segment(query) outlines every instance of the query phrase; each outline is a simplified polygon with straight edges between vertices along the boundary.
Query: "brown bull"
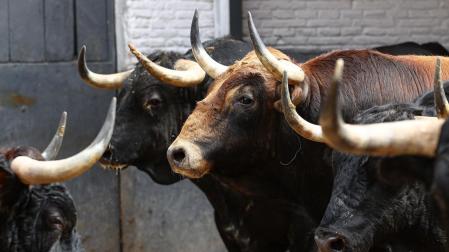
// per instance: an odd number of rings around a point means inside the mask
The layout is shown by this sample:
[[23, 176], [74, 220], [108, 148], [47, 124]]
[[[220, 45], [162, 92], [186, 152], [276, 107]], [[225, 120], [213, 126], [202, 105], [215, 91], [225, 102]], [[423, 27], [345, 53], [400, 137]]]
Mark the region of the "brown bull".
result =
[[[250, 32], [255, 49], [233, 65], [223, 69], [214, 69], [215, 81], [212, 85], [206, 98], [199, 102], [196, 108], [184, 125], [180, 134], [168, 151], [168, 157], [174, 171], [193, 178], [201, 177], [210, 171], [218, 161], [217, 157], [225, 154], [228, 148], [244, 149], [235, 145], [249, 145], [253, 142], [268, 144], [269, 142], [246, 138], [251, 135], [259, 139], [273, 136], [275, 128], [275, 104], [279, 97], [278, 87], [284, 71], [288, 72], [290, 82], [297, 84], [293, 94], [293, 99], [298, 107], [299, 114], [306, 120], [317, 123], [322, 101], [327, 95], [331, 82], [336, 60], [340, 58], [345, 62], [342, 91], [343, 117], [350, 118], [359, 111], [377, 105], [393, 102], [408, 102], [432, 88], [435, 63], [435, 56], [392, 56], [369, 50], [347, 50], [331, 52], [317, 57], [302, 64], [296, 64], [288, 56], [273, 48], [268, 49], [262, 44], [250, 16]], [[205, 53], [198, 38], [196, 15], [192, 27], [192, 46], [197, 60], [206, 72], [211, 71], [212, 59]], [[322, 142], [321, 129], [310, 130], [306, 128], [297, 130], [307, 139]], [[449, 79], [449, 58], [442, 58], [443, 79]], [[258, 110], [263, 110], [263, 117], [254, 117]], [[253, 135], [248, 132], [260, 132], [260, 134]], [[264, 145], [257, 148], [271, 148]], [[245, 155], [249, 153], [239, 153]]]

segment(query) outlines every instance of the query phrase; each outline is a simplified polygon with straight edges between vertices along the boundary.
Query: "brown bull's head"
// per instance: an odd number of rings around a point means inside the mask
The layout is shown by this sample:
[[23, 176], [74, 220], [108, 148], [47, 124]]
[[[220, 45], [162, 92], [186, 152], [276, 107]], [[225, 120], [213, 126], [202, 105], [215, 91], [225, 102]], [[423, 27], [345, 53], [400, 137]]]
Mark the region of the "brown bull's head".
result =
[[[180, 134], [168, 149], [167, 156], [173, 170], [190, 178], [200, 178], [214, 168], [221, 173], [246, 172], [241, 170], [242, 165], [261, 161], [265, 158], [273, 155], [271, 145], [278, 139], [274, 132], [278, 131], [281, 114], [275, 111], [275, 103], [279, 98], [278, 90], [279, 82], [278, 77], [259, 60], [258, 52], [250, 52], [241, 60], [230, 66], [224, 66], [217, 63], [207, 55], [199, 40], [198, 21], [198, 15], [196, 11], [192, 24], [191, 36], [192, 50], [197, 61], [209, 75], [215, 77], [215, 81], [211, 86], [206, 97], [198, 103], [196, 108], [186, 121]], [[289, 57], [277, 50], [264, 48], [274, 60], [280, 64], [290, 64], [293, 69], [294, 65]]]

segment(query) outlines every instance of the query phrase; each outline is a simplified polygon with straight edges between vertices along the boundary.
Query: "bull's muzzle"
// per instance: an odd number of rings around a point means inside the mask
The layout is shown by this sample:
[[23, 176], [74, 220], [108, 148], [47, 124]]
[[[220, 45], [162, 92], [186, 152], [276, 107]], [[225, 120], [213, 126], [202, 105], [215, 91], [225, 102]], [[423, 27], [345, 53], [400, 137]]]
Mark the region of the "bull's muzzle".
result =
[[203, 176], [210, 171], [210, 165], [208, 161], [204, 157], [202, 152], [199, 146], [186, 140], [178, 139], [170, 145], [167, 151], [167, 158], [173, 171], [189, 178], [199, 178]]

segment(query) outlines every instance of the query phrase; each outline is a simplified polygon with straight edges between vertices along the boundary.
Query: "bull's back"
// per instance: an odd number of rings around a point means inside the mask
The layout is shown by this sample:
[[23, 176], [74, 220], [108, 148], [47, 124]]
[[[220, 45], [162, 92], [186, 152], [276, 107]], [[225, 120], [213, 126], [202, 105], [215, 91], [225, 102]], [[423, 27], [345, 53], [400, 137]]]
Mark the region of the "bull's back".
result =
[[[313, 100], [321, 102], [326, 98], [332, 79], [335, 63], [338, 58], [342, 58], [345, 62], [343, 76], [343, 84], [340, 88], [340, 98], [343, 102], [343, 115], [348, 119], [353, 117], [356, 113], [374, 106], [382, 105], [390, 103], [406, 103], [411, 102], [419, 96], [433, 88], [434, 76], [436, 60], [436, 56], [393, 56], [370, 50], [350, 50], [346, 51], [336, 51], [323, 56], [319, 59], [312, 60], [303, 64], [303, 68], [308, 76], [312, 76], [310, 84], [318, 86], [320, 97], [316, 97]], [[441, 57], [442, 61], [442, 75], [443, 79], [449, 79], [449, 57]], [[317, 120], [318, 114], [311, 117]]]

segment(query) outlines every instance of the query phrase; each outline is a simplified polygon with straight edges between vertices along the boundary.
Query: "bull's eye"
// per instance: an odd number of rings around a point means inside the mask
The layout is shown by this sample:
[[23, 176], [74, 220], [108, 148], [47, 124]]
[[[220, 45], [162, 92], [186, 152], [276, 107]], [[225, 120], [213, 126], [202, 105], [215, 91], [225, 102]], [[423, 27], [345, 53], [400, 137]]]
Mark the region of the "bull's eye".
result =
[[64, 226], [64, 222], [61, 216], [57, 215], [49, 215], [47, 221], [49, 225], [49, 226], [53, 228], [61, 231], [64, 230], [65, 224]]
[[240, 97], [239, 96], [238, 101], [239, 103], [245, 105], [250, 105], [254, 102], [253, 98], [247, 95], [244, 95]]
[[150, 112], [160, 107], [162, 103], [162, 101], [160, 97], [155, 95], [144, 102], [143, 106], [145, 110]]
[[161, 100], [158, 98], [154, 98], [150, 99], [147, 103], [147, 106], [157, 107], [161, 104]]

